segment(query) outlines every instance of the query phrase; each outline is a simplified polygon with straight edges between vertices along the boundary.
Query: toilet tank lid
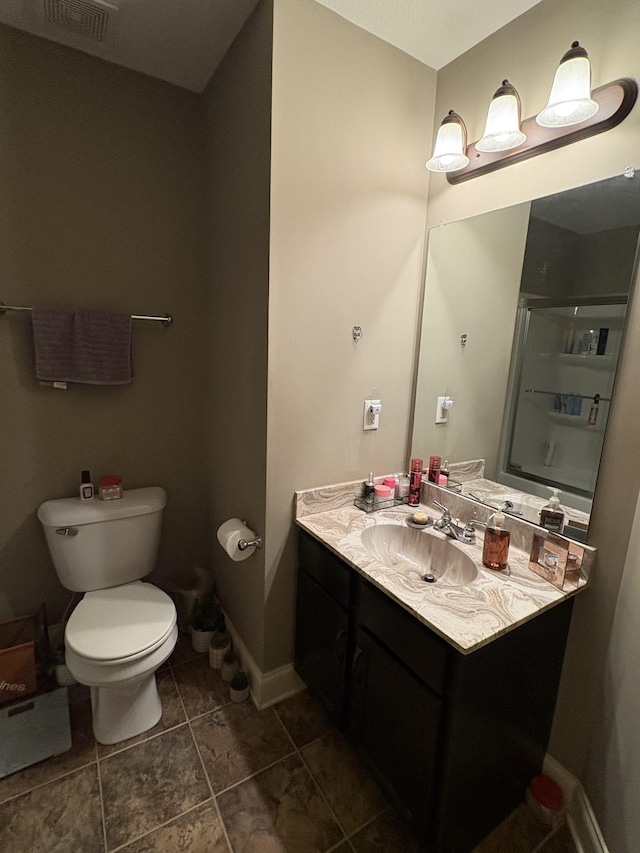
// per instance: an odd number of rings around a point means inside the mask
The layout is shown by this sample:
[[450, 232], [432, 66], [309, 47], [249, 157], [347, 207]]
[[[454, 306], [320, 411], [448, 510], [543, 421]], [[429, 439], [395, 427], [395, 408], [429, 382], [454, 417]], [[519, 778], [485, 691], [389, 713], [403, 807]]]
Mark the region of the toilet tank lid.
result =
[[165, 490], [157, 485], [138, 489], [125, 490], [121, 499], [102, 501], [97, 497], [91, 501], [81, 501], [79, 497], [49, 500], [40, 505], [37, 512], [38, 519], [46, 527], [57, 527], [74, 526], [120, 519], [162, 511], [168, 499]]

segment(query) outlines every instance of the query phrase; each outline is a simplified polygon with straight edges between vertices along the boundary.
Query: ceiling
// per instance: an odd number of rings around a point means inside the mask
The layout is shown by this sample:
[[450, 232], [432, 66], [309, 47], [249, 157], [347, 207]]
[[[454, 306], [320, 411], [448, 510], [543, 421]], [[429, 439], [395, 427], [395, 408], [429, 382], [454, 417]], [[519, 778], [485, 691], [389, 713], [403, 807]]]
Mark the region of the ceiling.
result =
[[[202, 91], [224, 55], [256, 5], [256, 0], [104, 0], [0, 0], [0, 22], [197, 92]], [[316, 0], [329, 9], [437, 70], [536, 4], [540, 0]]]

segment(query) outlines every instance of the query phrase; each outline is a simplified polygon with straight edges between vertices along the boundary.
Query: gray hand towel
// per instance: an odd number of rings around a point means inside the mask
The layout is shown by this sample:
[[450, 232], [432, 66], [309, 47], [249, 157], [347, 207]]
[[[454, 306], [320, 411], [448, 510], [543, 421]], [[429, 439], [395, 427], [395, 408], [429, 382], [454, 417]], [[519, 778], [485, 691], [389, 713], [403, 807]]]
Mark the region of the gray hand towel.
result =
[[32, 314], [37, 379], [47, 382], [67, 382], [100, 385], [117, 385], [130, 383], [133, 375], [131, 344], [131, 317], [127, 314], [81, 309], [41, 309], [33, 308]]

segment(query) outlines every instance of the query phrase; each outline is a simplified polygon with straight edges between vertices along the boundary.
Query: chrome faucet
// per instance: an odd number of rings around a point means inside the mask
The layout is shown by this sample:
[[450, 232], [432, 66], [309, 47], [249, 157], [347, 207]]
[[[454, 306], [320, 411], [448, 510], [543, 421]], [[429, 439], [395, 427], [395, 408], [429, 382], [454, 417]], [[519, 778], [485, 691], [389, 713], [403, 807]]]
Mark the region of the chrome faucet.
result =
[[476, 540], [475, 528], [476, 520], [469, 521], [466, 525], [462, 526], [459, 521], [454, 522], [451, 517], [450, 511], [447, 507], [435, 500], [433, 504], [442, 510], [442, 514], [441, 518], [434, 522], [434, 529], [439, 530], [447, 536], [461, 542], [468, 544], [475, 544]]

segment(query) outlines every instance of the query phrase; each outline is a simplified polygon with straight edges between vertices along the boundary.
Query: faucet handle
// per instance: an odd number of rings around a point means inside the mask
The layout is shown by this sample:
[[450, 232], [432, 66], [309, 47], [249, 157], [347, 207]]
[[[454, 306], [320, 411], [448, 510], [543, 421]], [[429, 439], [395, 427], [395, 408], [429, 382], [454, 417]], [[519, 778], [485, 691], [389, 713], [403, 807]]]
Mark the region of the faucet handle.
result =
[[449, 508], [440, 503], [436, 499], [433, 502], [435, 506], [442, 510], [443, 515], [440, 521], [446, 523], [451, 521], [451, 516]]

